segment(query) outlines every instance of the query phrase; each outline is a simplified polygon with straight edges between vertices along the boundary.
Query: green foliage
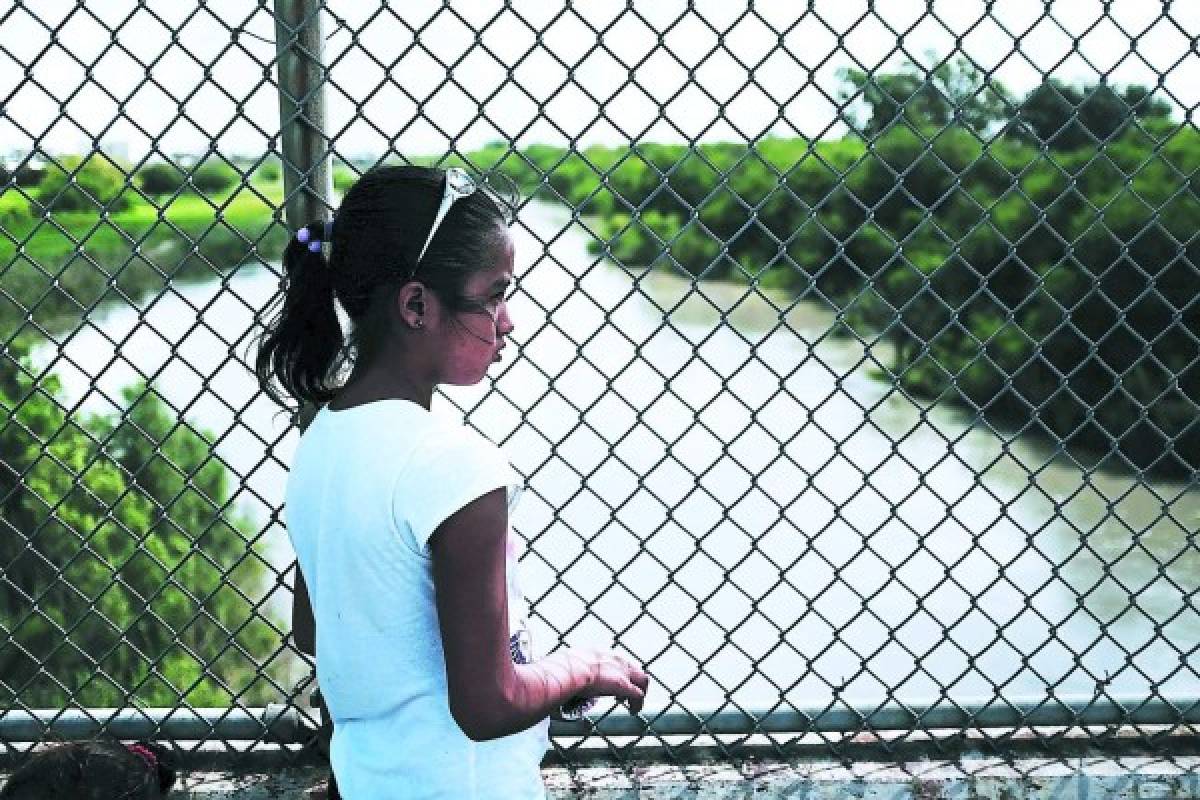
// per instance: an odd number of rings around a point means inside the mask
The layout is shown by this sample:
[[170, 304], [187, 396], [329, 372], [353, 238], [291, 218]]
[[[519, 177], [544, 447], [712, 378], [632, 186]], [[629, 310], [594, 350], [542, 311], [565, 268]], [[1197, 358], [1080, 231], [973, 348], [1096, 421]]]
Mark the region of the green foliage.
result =
[[136, 174], [136, 180], [143, 192], [151, 196], [174, 194], [187, 184], [187, 176], [181, 169], [172, 163], [164, 162], [153, 162], [142, 167]]
[[99, 151], [83, 157], [76, 155], [64, 156], [48, 164], [37, 188], [36, 196], [41, 205], [52, 212], [75, 211], [88, 211], [94, 213], [106, 208], [109, 212], [125, 210], [131, 206], [135, 194], [127, 189], [128, 175]]
[[357, 181], [360, 176], [359, 172], [348, 166], [343, 166], [339, 165], [334, 167], [332, 182], [336, 192], [343, 194]]
[[[263, 566], [246, 542], [252, 524], [230, 508], [230, 475], [211, 455], [210, 436], [189, 430], [147, 386], [125, 390], [126, 414], [112, 417], [67, 416], [53, 375], [32, 383], [24, 335], [17, 337], [0, 362], [0, 521], [0, 658], [0, 704], [60, 707], [69, 702], [93, 706], [172, 705], [181, 697], [192, 704], [226, 706], [234, 699], [253, 705], [276, 699], [279, 692], [257, 672], [256, 658], [278, 682], [285, 667], [274, 657], [280, 635], [250, 606], [265, 590]], [[18, 335], [28, 318], [49, 331], [69, 329], [83, 310], [112, 296], [138, 300], [174, 281], [210, 277], [252, 256], [255, 245], [275, 253], [287, 233], [273, 221], [271, 206], [250, 192], [204, 198], [189, 192], [158, 208], [141, 200], [102, 219], [95, 210], [62, 211], [61, 202], [73, 189], [39, 186], [38, 198], [57, 197], [52, 225], [15, 190], [0, 196], [0, 218], [12, 240], [0, 239], [0, 328]], [[91, 180], [101, 157], [93, 155], [79, 173]], [[79, 166], [85, 159], [67, 156], [60, 163]]]
[[1016, 134], [1033, 143], [1044, 142], [1053, 149], [1070, 150], [1091, 146], [1117, 135], [1136, 121], [1169, 119], [1171, 106], [1153, 95], [1145, 87], [1131, 86], [1120, 92], [1105, 83], [1080, 89], [1051, 78], [1031, 91], [1022, 102], [1016, 118]]
[[228, 197], [203, 198], [191, 193], [178, 196], [162, 208], [141, 200], [127, 210], [101, 218], [94, 212], [64, 212], [56, 214], [52, 225], [42, 220], [40, 208], [33, 214], [19, 193], [9, 191], [0, 197], [0, 222], [12, 238], [0, 238], [0, 330], [17, 331], [29, 317], [40, 327], [55, 331], [70, 328], [88, 307], [111, 299], [135, 301], [161, 290], [170, 282], [212, 278], [216, 271], [230, 269], [260, 253], [277, 253], [288, 236], [284, 226], [274, 221], [270, 204], [248, 190]]
[[874, 136], [891, 130], [902, 122], [917, 128], [940, 129], [954, 122], [981, 134], [1005, 120], [1012, 105], [1011, 94], [996, 80], [985, 81], [983, 74], [965, 57], [937, 64], [932, 70], [925, 70], [910, 61], [894, 72], [870, 73], [851, 68], [840, 69], [839, 75], [844, 84], [838, 100], [845, 105], [844, 119], [851, 128], [867, 136]]
[[20, 192], [9, 190], [0, 194], [0, 226], [10, 231], [19, 226], [25, 227], [31, 223], [32, 213], [29, 200]]
[[38, 186], [41, 182], [45, 174], [45, 168], [35, 166], [29, 163], [18, 165], [12, 176], [15, 185], [26, 188], [32, 188]]
[[[1195, 244], [1189, 244], [1187, 219], [1200, 219], [1200, 204], [1169, 159], [1185, 160], [1183, 149], [1200, 156], [1200, 138], [1193, 129], [1179, 132], [1175, 149], [1158, 154], [1131, 129], [1112, 146], [1112, 159], [1098, 158], [1094, 147], [1052, 157], [1011, 147], [996, 154], [1008, 175], [1021, 175], [1019, 186], [972, 180], [976, 212], [949, 203], [905, 203], [938, 232], [911, 237], [925, 256], [919, 260], [905, 248], [906, 259], [886, 269], [876, 287], [878, 301], [861, 312], [879, 327], [899, 319], [888, 331], [901, 343], [898, 371], [906, 387], [930, 396], [946, 396], [987, 412], [1033, 424], [1056, 439], [1147, 468], [1186, 473], [1200, 463], [1200, 435], [1192, 424], [1200, 397], [1200, 371], [1191, 365], [1200, 353], [1193, 331], [1200, 330], [1200, 313], [1196, 308]], [[914, 272], [927, 276], [917, 283]]]
[[[277, 183], [282, 180], [282, 166], [278, 156], [271, 156], [255, 169], [253, 174], [256, 181], [268, 183]], [[337, 179], [337, 172], [335, 168], [335, 184]]]
[[136, 181], [145, 194], [153, 196], [174, 194], [180, 191], [193, 191], [208, 195], [219, 194], [232, 188], [242, 181], [240, 172], [220, 157], [214, 156], [192, 167], [180, 167], [170, 162], [153, 162], [141, 168], [136, 174]]
[[[895, 370], [906, 389], [945, 399], [1043, 431], [1059, 441], [1144, 468], [1186, 474], [1200, 467], [1200, 364], [1199, 243], [1193, 233], [1200, 211], [1194, 176], [1200, 169], [1200, 131], [1171, 123], [1169, 105], [1141, 88], [1039, 86], [1018, 104], [962, 61], [923, 74], [910, 65], [892, 74], [846, 73], [846, 97], [860, 97], [865, 106], [849, 110], [869, 141], [852, 134], [840, 140], [767, 139], [756, 144], [638, 145], [632, 148], [591, 148], [578, 153], [538, 145], [518, 155], [561, 198], [587, 215], [597, 238], [591, 247], [626, 264], [680, 269], [696, 277], [743, 280], [804, 294], [815, 288], [841, 308], [851, 328], [885, 330], [900, 354]], [[1067, 105], [1058, 107], [1046, 98], [1062, 95]]]
[[242, 176], [234, 167], [218, 156], [214, 155], [196, 166], [192, 171], [189, 177], [189, 182], [196, 192], [207, 195], [212, 195], [230, 189], [242, 181]]
[[73, 418], [63, 412], [55, 377], [43, 378], [36, 389], [27, 375], [28, 359], [0, 363], [0, 401], [8, 420], [0, 431], [0, 492], [4, 533], [0, 538], [0, 627], [7, 645], [0, 648], [0, 704], [54, 708], [70, 703], [103, 707], [129, 704], [172, 705], [181, 698], [196, 706], [224, 706], [235, 700], [253, 704], [276, 698], [270, 684], [258, 675], [253, 658], [268, 661], [279, 636], [226, 581], [234, 583], [250, 598], [262, 596], [263, 567], [246, 542], [253, 526], [229, 508], [230, 484], [226, 468], [210, 454], [209, 435], [186, 428], [148, 387], [140, 385], [125, 389], [125, 416]]

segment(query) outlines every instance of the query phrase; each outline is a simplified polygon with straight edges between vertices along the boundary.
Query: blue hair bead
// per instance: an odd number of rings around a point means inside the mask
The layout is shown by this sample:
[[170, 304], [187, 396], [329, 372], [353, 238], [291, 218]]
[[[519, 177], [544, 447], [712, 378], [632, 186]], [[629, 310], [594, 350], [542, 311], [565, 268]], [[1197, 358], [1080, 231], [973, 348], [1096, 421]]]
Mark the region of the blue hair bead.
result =
[[308, 243], [308, 249], [313, 253], [320, 252], [321, 248], [321, 242], [315, 240]]
[[307, 227], [303, 227], [297, 231], [296, 237], [299, 242], [304, 243], [308, 243], [310, 239], [310, 233]]

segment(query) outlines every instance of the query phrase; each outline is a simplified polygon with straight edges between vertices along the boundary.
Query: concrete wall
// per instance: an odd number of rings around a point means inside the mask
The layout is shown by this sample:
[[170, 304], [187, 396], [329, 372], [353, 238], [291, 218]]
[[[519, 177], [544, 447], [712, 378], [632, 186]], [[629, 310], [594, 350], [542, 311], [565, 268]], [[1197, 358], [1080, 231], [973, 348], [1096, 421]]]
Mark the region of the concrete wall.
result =
[[[821, 761], [789, 762], [758, 761], [740, 768], [718, 764], [679, 766], [649, 764], [623, 769], [609, 767], [549, 768], [543, 771], [550, 799], [585, 798], [592, 800], [715, 800], [782, 798], [812, 800], [932, 800], [942, 798], [993, 800], [1068, 800], [1200, 798], [1200, 756], [1104, 758], [1090, 756], [1064, 759], [964, 759], [952, 762], [918, 761], [903, 763], [857, 762], [850, 766]], [[262, 773], [236, 774], [196, 771], [185, 773], [173, 797], [179, 800], [263, 800], [279, 798], [313, 800], [323, 798], [327, 769], [316, 767], [289, 767]]]

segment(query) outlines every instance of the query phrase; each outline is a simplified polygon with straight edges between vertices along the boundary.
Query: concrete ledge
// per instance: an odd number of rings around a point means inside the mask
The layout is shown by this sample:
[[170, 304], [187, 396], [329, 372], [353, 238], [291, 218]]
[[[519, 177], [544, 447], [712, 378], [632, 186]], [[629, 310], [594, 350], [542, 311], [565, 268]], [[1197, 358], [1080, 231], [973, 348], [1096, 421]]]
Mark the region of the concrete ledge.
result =
[[[831, 800], [845, 798], [860, 800], [977, 800], [1108, 800], [1170, 800], [1200, 797], [1200, 756], [1005, 760], [981, 758], [952, 761], [882, 762], [856, 762], [849, 766], [817, 761], [798, 763], [759, 761], [742, 765], [710, 764], [685, 765], [645, 764], [623, 767], [544, 768], [548, 799], [587, 798], [594, 800], [738, 800], [746, 799]], [[172, 797], [181, 800], [323, 800], [328, 769], [320, 767], [282, 767], [268, 772], [236, 773], [197, 771], [184, 772]]]
[[1200, 758], [1118, 760], [1101, 759], [1005, 761], [998, 759], [950, 762], [882, 763], [860, 762], [847, 767], [829, 763], [794, 764], [763, 762], [738, 768], [726, 765], [676, 767], [666, 765], [639, 767], [628, 773], [608, 769], [550, 770], [544, 771], [550, 796], [554, 798], [585, 797], [609, 800], [676, 798], [691, 800], [732, 800], [736, 798], [767, 798], [810, 799], [861, 798], [865, 800], [932, 800], [936, 798], [985, 798], [992, 800], [1071, 798], [1200, 798]]

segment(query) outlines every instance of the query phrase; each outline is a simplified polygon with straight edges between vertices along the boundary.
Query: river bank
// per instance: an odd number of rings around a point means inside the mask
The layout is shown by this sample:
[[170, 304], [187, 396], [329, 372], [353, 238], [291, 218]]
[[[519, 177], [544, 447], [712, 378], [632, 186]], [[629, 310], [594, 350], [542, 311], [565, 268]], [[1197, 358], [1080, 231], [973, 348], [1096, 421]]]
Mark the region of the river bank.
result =
[[1156, 120], [1127, 128], [1110, 142], [1051, 151], [1012, 133], [985, 142], [963, 125], [889, 127], [868, 142], [856, 136], [817, 141], [768, 138], [755, 143], [587, 148], [580, 152], [535, 145], [514, 158], [491, 154], [528, 191], [563, 200], [594, 223], [590, 249], [631, 268], [647, 267], [710, 281], [727, 280], [758, 289], [785, 288], [795, 301], [815, 301], [837, 312], [839, 328], [864, 341], [885, 338], [894, 344], [896, 358], [885, 367], [889, 376], [914, 395], [976, 411], [988, 420], [1034, 432], [1089, 464], [1193, 479], [1200, 464], [1200, 429], [1192, 423], [1200, 408], [1200, 304], [1196, 303], [1200, 246], [1192, 234], [1200, 203], [1186, 185], [1200, 165], [1200, 131]]
[[[728, 690], [748, 706], [826, 700], [833, 684], [865, 702], [885, 691], [884, 675], [897, 696], [931, 696], [945, 686], [956, 695], [1037, 694], [1052, 675], [1063, 692], [1093, 692], [1092, 675], [1111, 675], [1113, 691], [1193, 691], [1195, 676], [1179, 668], [1176, 653], [1200, 636], [1200, 620], [1188, 601], [1200, 563], [1189, 538], [1200, 496], [1189, 483], [1086, 470], [1027, 436], [992, 431], [953, 406], [924, 407], [876, 376], [891, 344], [831, 335], [839, 316], [817, 303], [789, 303], [787, 292], [756, 293], [729, 283], [699, 283], [662, 271], [626, 270], [587, 253], [590, 236], [562, 206], [534, 203], [515, 229], [520, 289], [513, 303], [515, 354], [479, 386], [447, 390], [438, 413], [463, 416], [502, 446], [529, 486], [514, 515], [514, 529], [528, 544], [521, 571], [533, 609], [535, 647], [617, 641], [651, 665], [662, 703], [717, 708]], [[139, 309], [115, 307], [64, 345], [41, 354], [58, 362], [66, 394], [87, 410], [111, 410], [107, 396], [139, 372], [151, 375], [170, 403], [213, 432], [215, 454], [237, 477], [236, 504], [257, 520], [256, 547], [274, 570], [285, 571], [293, 560], [278, 513], [295, 433], [279, 410], [260, 396], [245, 359], [255, 316], [279, 288], [274, 265], [244, 265], [222, 280], [185, 287]], [[255, 600], [287, 611], [286, 577]], [[1137, 587], [1137, 612], [1130, 611], [1128, 587]], [[1147, 645], [1130, 656], [1120, 642]]]

